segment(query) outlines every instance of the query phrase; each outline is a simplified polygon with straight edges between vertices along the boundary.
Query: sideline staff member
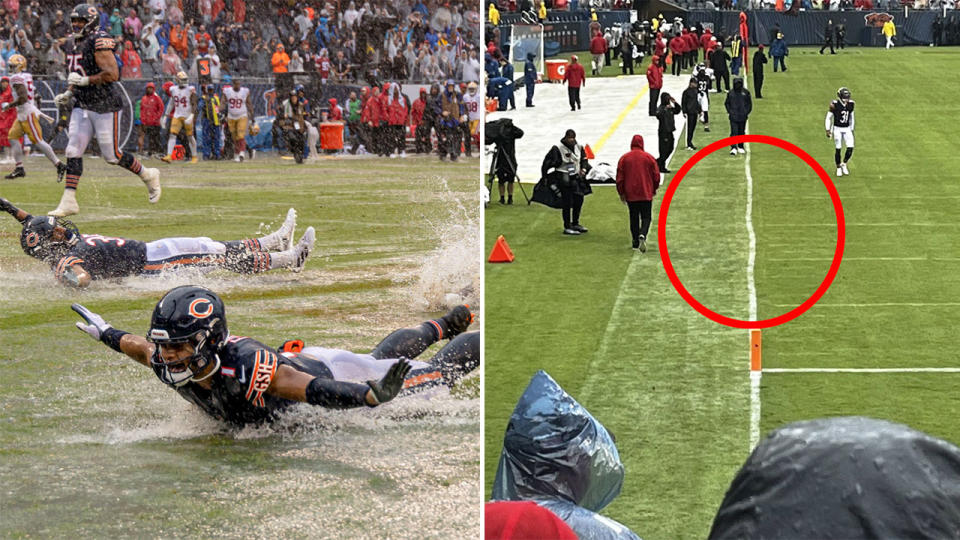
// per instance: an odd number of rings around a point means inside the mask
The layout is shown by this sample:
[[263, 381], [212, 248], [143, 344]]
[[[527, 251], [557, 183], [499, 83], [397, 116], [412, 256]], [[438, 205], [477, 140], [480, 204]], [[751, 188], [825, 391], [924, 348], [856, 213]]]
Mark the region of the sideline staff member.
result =
[[548, 183], [558, 189], [560, 194], [562, 203], [561, 207], [564, 225], [563, 234], [568, 235], [578, 235], [588, 232], [587, 228], [582, 226], [579, 222], [584, 196], [593, 192], [585, 179], [585, 175], [591, 168], [587, 160], [583, 147], [577, 143], [575, 130], [568, 129], [558, 145], [553, 146], [544, 159], [541, 169], [541, 176], [548, 179]]

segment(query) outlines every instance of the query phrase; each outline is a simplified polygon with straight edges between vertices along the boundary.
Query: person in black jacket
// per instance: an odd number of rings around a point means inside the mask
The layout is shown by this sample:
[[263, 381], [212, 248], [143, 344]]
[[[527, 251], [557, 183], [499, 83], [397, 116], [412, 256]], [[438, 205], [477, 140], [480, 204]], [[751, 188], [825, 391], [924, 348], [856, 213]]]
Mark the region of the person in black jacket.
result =
[[[752, 109], [752, 102], [750, 92], [744, 88], [744, 82], [742, 77], [735, 77], [733, 83], [733, 90], [728, 93], [725, 102], [725, 107], [729, 116], [731, 127], [730, 137], [745, 134], [745, 128], [748, 117]], [[731, 155], [744, 154], [745, 150], [743, 143], [731, 145]]]
[[753, 76], [753, 81], [757, 99], [762, 99], [762, 91], [761, 93], [764, 78], [763, 69], [768, 60], [763, 50], [764, 48], [762, 44], [759, 44], [752, 60]]
[[717, 93], [721, 92], [721, 78], [723, 81], [726, 92], [730, 90], [730, 75], [728, 67], [731, 59], [730, 55], [723, 49], [722, 44], [718, 42], [717, 48], [710, 54], [710, 66], [713, 70], [716, 83], [716, 89]]
[[541, 168], [541, 177], [546, 179], [553, 189], [558, 190], [561, 198], [562, 204], [561, 208], [564, 225], [563, 234], [568, 235], [578, 235], [588, 232], [587, 228], [578, 223], [585, 195], [589, 195], [592, 191], [585, 179], [587, 173], [591, 168], [587, 160], [583, 147], [577, 143], [575, 130], [568, 129], [558, 145], [553, 146], [544, 158]]
[[667, 93], [660, 94], [660, 104], [656, 111], [656, 116], [659, 122], [658, 129], [659, 150], [658, 165], [661, 173], [670, 173], [671, 171], [667, 169], [667, 160], [673, 150], [675, 142], [674, 134], [675, 128], [674, 116], [681, 112], [681, 106]]
[[824, 54], [824, 50], [828, 47], [830, 48], [830, 53], [835, 55], [834, 42], [834, 28], [832, 20], [828, 20], [824, 30], [824, 43], [819, 52], [821, 55]]
[[699, 103], [698, 94], [698, 83], [696, 77], [691, 77], [689, 83], [688, 88], [684, 90], [681, 100], [681, 109], [686, 118], [687, 124], [687, 135], [686, 150], [694, 150], [698, 149], [693, 145], [693, 135], [696, 130], [696, 126], [698, 117], [702, 111]]

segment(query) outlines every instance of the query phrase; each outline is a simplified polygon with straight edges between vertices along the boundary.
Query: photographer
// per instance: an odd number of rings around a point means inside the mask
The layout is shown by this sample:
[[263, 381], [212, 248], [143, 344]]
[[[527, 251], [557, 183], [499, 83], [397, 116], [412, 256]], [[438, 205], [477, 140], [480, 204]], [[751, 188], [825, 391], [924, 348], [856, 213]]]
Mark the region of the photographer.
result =
[[575, 130], [568, 129], [558, 145], [553, 146], [544, 158], [541, 168], [541, 176], [546, 179], [551, 190], [559, 193], [562, 204], [561, 208], [564, 225], [563, 234], [568, 235], [578, 235], [588, 232], [587, 228], [580, 225], [579, 220], [584, 197], [592, 192], [590, 187], [585, 178], [587, 173], [591, 168], [585, 155], [583, 147], [577, 143]]
[[[496, 144], [496, 151], [494, 155], [491, 169], [498, 179], [499, 197], [499, 204], [513, 204], [514, 182], [516, 178], [517, 163], [516, 159], [515, 144], [516, 139], [522, 138], [524, 133], [521, 129], [515, 126], [509, 117], [486, 123], [485, 136], [485, 144]], [[505, 203], [505, 190], [508, 197]]]
[[298, 164], [303, 162], [305, 140], [307, 131], [307, 124], [304, 109], [295, 90], [291, 90], [288, 99], [284, 100], [278, 110], [277, 121], [282, 131], [282, 135], [289, 150]]

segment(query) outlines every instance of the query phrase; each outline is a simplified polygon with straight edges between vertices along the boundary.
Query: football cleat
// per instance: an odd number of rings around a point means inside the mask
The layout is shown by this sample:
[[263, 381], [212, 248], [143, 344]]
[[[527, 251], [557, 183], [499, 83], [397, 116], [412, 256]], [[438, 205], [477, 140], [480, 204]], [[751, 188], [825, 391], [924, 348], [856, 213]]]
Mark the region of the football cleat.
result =
[[562, 231], [564, 235], [579, 235], [582, 234], [578, 231], [574, 229], [570, 228], [566, 228]]
[[22, 167], [16, 167], [12, 172], [4, 176], [4, 178], [9, 179], [21, 178], [26, 176], [25, 171]]
[[639, 242], [638, 248], [637, 248], [641, 253], [645, 253], [646, 251], [646, 240], [644, 236], [641, 236]]
[[848, 175], [850, 174], [846, 163], [842, 163], [841, 165], [841, 169], [842, 169], [844, 175]]
[[446, 324], [448, 332], [441, 338], [452, 338], [464, 332], [474, 320], [474, 316], [466, 303], [455, 307], [449, 312], [441, 318]]
[[166, 154], [168, 155], [165, 155], [160, 158], [162, 162], [169, 163], [170, 163], [175, 160], [171, 154]]
[[575, 224], [571, 226], [571, 228], [582, 234], [588, 232], [588, 229], [579, 224]]
[[741, 154], [745, 154], [746, 152], [744, 148], [738, 147], [737, 150], [737, 152]]
[[298, 243], [296, 248], [298, 252], [296, 264], [290, 269], [294, 272], [301, 272], [305, 266], [305, 262], [313, 248], [315, 243], [315, 231], [313, 227], [308, 227]]
[[142, 180], [146, 185], [148, 189], [149, 203], [157, 203], [161, 197], [160, 174], [158, 169], [144, 167], [141, 171], [140, 176]]
[[76, 200], [76, 191], [72, 189], [65, 189], [58, 207], [54, 210], [48, 213], [48, 215], [56, 217], [63, 217], [79, 213], [79, 206]]
[[732, 148], [730, 151], [730, 155], [735, 156], [737, 155], [737, 151], [736, 148]]
[[281, 244], [280, 251], [286, 251], [294, 248], [294, 235], [296, 224], [297, 213], [294, 208], [290, 208], [288, 211], [284, 221], [280, 228], [281, 238]]
[[56, 166], [57, 175], [57, 179], [58, 183], [62, 182], [64, 178], [66, 171], [66, 166], [63, 162], [58, 162]]
[[199, 159], [198, 156], [193, 156], [190, 161], [191, 164], [195, 164], [198, 163]]
[[836, 171], [836, 176], [838, 177], [842, 177], [844, 173], [842, 167], [838, 167]]

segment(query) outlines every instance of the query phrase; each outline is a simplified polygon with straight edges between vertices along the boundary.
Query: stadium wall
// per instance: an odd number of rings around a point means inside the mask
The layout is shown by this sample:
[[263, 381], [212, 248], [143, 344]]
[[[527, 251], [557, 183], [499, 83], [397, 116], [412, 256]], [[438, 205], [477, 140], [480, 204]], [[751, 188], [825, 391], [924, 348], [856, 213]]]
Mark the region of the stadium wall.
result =
[[[818, 45], [823, 43], [823, 32], [828, 20], [846, 27], [845, 43], [849, 45], [872, 46], [883, 46], [885, 41], [880, 31], [883, 22], [892, 16], [896, 25], [898, 44], [909, 45], [926, 45], [933, 42], [931, 25], [939, 12], [910, 10], [908, 15], [904, 10], [876, 11], [831, 11], [801, 12], [796, 16], [774, 11], [748, 11], [751, 39], [751, 44], [762, 43], [766, 45], [770, 44], [770, 32], [778, 23], [788, 45]], [[544, 49], [546, 58], [565, 53], [589, 49], [589, 20], [587, 12], [558, 12], [549, 15], [544, 27]], [[732, 33], [739, 25], [739, 11], [689, 11], [683, 16], [688, 26], [700, 23], [711, 25], [715, 30], [723, 28]], [[598, 19], [603, 27], [629, 21], [630, 11], [608, 11], [598, 13]], [[501, 48], [506, 51], [509, 46], [509, 21], [519, 22], [519, 15], [501, 18]]]
[[[818, 45], [824, 43], [824, 30], [829, 19], [835, 24], [843, 24], [846, 29], [845, 43], [849, 45], [882, 46], [886, 43], [880, 32], [883, 23], [892, 16], [897, 29], [897, 44], [916, 45], [926, 45], [932, 43], [933, 39], [931, 26], [939, 12], [910, 10], [908, 15], [902, 10], [876, 11], [807, 11], [794, 15], [773, 11], [747, 11], [751, 44], [760, 43], [768, 46], [771, 40], [770, 32], [778, 23], [788, 45]], [[699, 23], [712, 24], [714, 29], [724, 28], [730, 33], [739, 26], [739, 11], [689, 11], [684, 18], [687, 25], [695, 25]]]

